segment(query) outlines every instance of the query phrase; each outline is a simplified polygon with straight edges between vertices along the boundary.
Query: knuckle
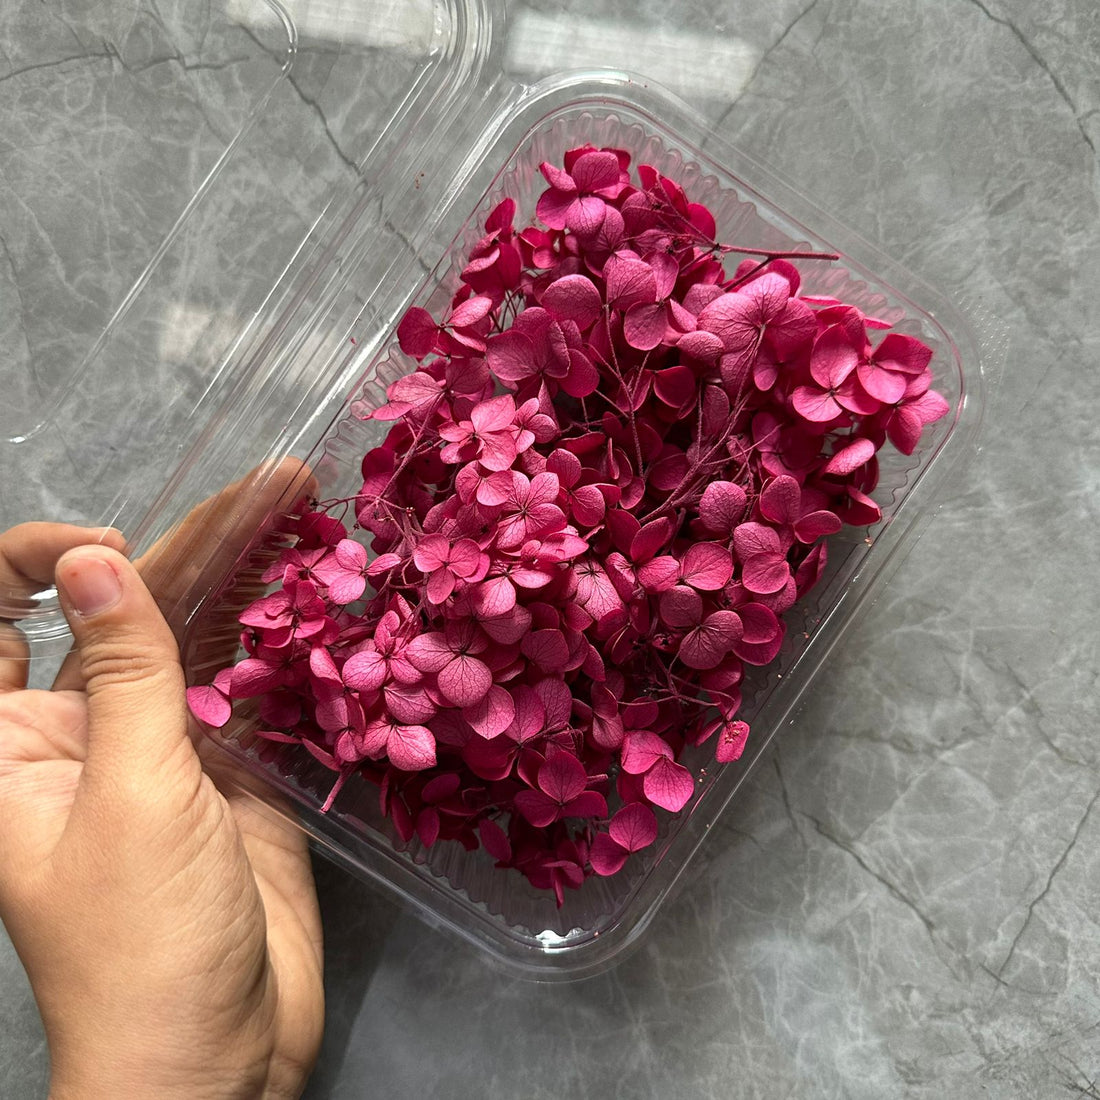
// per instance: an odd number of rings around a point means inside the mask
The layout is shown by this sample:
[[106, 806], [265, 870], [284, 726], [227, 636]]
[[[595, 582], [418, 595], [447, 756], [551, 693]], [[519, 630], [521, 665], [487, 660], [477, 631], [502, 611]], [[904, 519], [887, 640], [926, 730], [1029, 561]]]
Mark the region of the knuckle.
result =
[[154, 685], [161, 681], [166, 689], [181, 677], [178, 664], [169, 662], [160, 654], [153, 650], [136, 645], [123, 648], [113, 644], [93, 644], [82, 649], [81, 658], [82, 669], [89, 693], [109, 690], [136, 685]]

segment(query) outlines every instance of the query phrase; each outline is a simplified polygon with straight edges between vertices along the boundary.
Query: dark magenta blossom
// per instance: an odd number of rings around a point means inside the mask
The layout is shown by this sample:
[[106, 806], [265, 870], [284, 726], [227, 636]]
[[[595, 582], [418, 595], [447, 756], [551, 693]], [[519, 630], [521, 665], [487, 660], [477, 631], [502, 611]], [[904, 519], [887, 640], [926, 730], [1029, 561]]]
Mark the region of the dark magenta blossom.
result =
[[615, 199], [629, 182], [621, 162], [621, 154], [606, 150], [581, 152], [564, 170], [546, 162], [539, 167], [551, 188], [539, 199], [536, 211], [540, 219], [552, 229], [569, 229], [581, 237], [590, 238], [598, 232], [605, 218], [609, 199]]
[[643, 791], [646, 798], [653, 804], [671, 812], [679, 812], [694, 795], [695, 783], [689, 771], [674, 761], [671, 747], [662, 738], [648, 731], [633, 731], [624, 738], [621, 760], [625, 774], [643, 777]]
[[511, 487], [497, 517], [498, 530], [497, 545], [506, 550], [517, 548], [528, 541], [562, 530], [566, 526], [564, 514], [557, 503], [560, 487], [557, 476], [549, 472], [543, 472], [530, 479], [520, 472], [513, 472]]
[[460, 463], [475, 458], [489, 470], [502, 471], [510, 468], [520, 450], [518, 432], [515, 425], [516, 407], [513, 398], [508, 394], [481, 402], [472, 409], [469, 419], [451, 423], [444, 423], [439, 429], [439, 436], [450, 444], [442, 448], [440, 456], [445, 463]]
[[736, 527], [733, 535], [734, 551], [741, 566], [742, 582], [749, 591], [759, 595], [777, 592], [787, 583], [791, 576], [789, 564], [778, 534], [772, 527], [756, 522], [745, 522]]
[[590, 849], [590, 862], [596, 874], [608, 877], [618, 872], [630, 854], [650, 846], [657, 839], [658, 827], [656, 817], [650, 808], [640, 803], [630, 803], [622, 808], [611, 818], [607, 833], [598, 833]]
[[492, 684], [492, 675], [487, 665], [478, 657], [488, 649], [488, 642], [483, 633], [473, 626], [459, 623], [448, 623], [443, 632], [432, 632], [418, 635], [411, 640], [405, 651], [409, 662], [422, 672], [435, 674], [441, 695], [451, 704], [461, 707], [471, 706], [479, 702], [488, 692]]
[[515, 797], [515, 806], [532, 825], [543, 827], [567, 817], [604, 817], [607, 812], [606, 800], [597, 792], [586, 789], [591, 781], [580, 761], [570, 753], [552, 746], [537, 771], [537, 789], [520, 791]]
[[267, 758], [308, 787], [321, 765], [329, 781], [316, 797], [325, 812], [349, 785], [377, 784], [379, 808], [402, 841], [484, 847], [500, 869], [562, 899], [588, 877], [617, 875], [629, 859], [659, 860], [659, 819], [690, 806], [708, 740], [719, 764], [743, 754], [749, 729], [739, 717], [747, 669], [776, 662], [788, 638], [784, 614], [824, 576], [829, 537], [843, 526], [878, 524], [879, 449], [888, 441], [907, 455], [918, 447], [925, 427], [951, 411], [934, 387], [931, 348], [835, 297], [807, 292], [800, 268], [837, 258], [813, 252], [773, 254], [720, 239], [714, 214], [650, 165], [632, 167], [625, 151], [584, 146], [541, 168], [548, 186], [537, 202], [538, 225], [505, 196], [467, 239], [476, 242], [446, 269], [454, 284], [438, 308], [407, 309], [382, 360], [386, 396], [372, 411], [358, 395], [350, 408], [386, 435], [361, 457], [361, 483], [328, 500], [301, 500], [256, 553], [266, 591], [240, 614], [241, 659], [187, 694], [192, 711], [211, 726], [226, 726], [239, 708]]
[[424, 537], [413, 552], [413, 561], [417, 568], [427, 575], [426, 596], [432, 604], [441, 604], [448, 598], [460, 582], [473, 583], [483, 578], [489, 569], [490, 558], [474, 540], [466, 538], [452, 542], [442, 535], [431, 534]]

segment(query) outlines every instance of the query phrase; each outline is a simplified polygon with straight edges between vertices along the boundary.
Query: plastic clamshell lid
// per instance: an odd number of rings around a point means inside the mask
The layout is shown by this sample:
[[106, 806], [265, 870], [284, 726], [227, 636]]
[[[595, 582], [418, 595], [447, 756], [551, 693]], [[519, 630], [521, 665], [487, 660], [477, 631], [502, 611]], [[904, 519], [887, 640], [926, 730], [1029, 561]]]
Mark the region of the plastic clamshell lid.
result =
[[[0, 14], [18, 53], [0, 59], [0, 374], [6, 387], [0, 413], [4, 522], [50, 518], [122, 528], [139, 554], [214, 486], [232, 481], [261, 461], [286, 426], [286, 371], [278, 376], [268, 351], [297, 314], [313, 305], [302, 272], [326, 270], [350, 212], [360, 245], [411, 262], [412, 250], [390, 219], [388, 173], [403, 170], [423, 130], [418, 118], [453, 101], [485, 57], [488, 39], [481, 7], [454, 0], [417, 0], [397, 10], [384, 0], [363, 0], [353, 20], [317, 17], [325, 6], [302, 4], [298, 20], [275, 0], [140, 0], [121, 6], [111, 0], [12, 0]], [[49, 592], [24, 625], [40, 654], [66, 645], [66, 627]], [[331, 370], [305, 387], [303, 404], [316, 410], [334, 379]]]

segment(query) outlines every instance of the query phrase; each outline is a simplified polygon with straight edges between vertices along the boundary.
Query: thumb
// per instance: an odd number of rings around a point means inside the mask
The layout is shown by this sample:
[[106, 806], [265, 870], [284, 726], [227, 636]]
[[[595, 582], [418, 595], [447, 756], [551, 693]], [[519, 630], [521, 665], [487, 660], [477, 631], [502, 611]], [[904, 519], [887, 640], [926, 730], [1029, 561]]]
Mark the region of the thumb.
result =
[[63, 554], [55, 568], [55, 582], [76, 643], [77, 659], [86, 690], [89, 727], [85, 782], [97, 783], [105, 779], [113, 787], [124, 774], [143, 781], [189, 758], [197, 762], [188, 733], [184, 680], [176, 640], [136, 569], [122, 554], [103, 546], [83, 546]]

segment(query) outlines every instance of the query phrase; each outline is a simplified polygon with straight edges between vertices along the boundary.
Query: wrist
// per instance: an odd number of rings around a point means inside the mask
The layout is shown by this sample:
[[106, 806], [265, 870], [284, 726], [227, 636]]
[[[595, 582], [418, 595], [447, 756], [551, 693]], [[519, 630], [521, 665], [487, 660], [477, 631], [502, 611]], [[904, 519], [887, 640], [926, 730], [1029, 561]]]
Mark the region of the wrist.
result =
[[81, 1056], [75, 1051], [53, 1057], [51, 1048], [52, 1065], [49, 1100], [178, 1100], [269, 1100], [265, 1086], [267, 1074], [264, 1066], [214, 1067], [200, 1056], [194, 1058], [191, 1069], [179, 1069], [169, 1075], [163, 1058], [150, 1058], [133, 1051], [99, 1048], [94, 1055]]

